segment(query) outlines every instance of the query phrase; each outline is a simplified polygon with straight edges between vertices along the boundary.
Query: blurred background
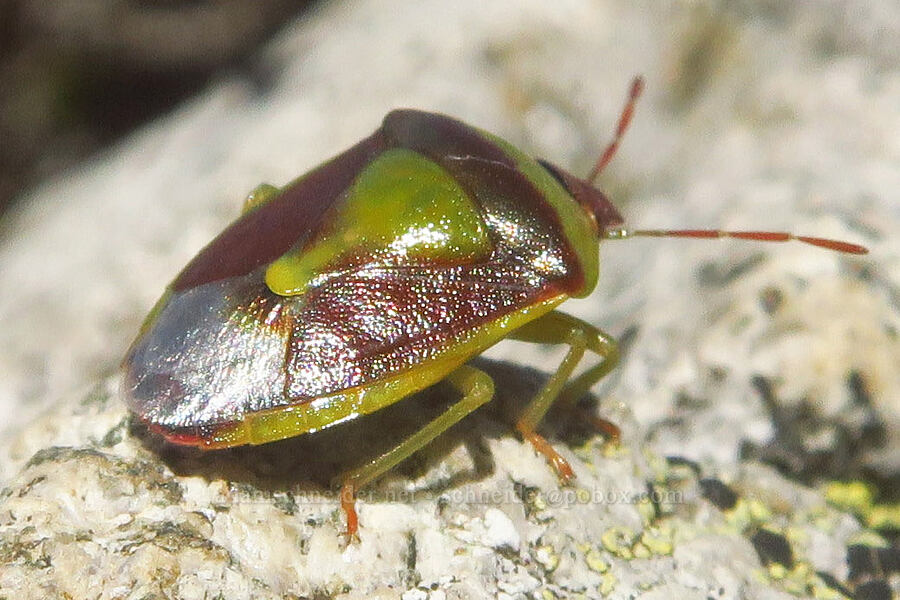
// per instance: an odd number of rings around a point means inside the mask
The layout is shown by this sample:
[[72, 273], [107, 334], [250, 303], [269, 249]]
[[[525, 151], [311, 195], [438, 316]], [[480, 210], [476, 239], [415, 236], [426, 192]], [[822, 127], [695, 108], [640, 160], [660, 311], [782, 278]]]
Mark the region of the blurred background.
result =
[[29, 0], [0, 0], [0, 213], [27, 187], [72, 165], [146, 121], [170, 109], [202, 89], [214, 74], [223, 70], [252, 71], [255, 50], [285, 22], [302, 13], [314, 2], [295, 0]]

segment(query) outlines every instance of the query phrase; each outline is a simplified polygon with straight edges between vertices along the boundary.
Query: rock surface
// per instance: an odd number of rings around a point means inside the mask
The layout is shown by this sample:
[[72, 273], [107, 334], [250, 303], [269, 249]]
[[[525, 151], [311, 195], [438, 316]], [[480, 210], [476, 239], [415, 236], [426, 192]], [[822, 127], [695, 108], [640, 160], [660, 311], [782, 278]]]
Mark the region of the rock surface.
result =
[[[203, 96], [83, 168], [34, 192], [0, 227], [0, 408], [8, 416], [0, 450], [0, 598], [192, 598], [225, 597], [455, 598], [594, 597], [631, 598], [839, 597], [860, 585], [899, 585], [847, 567], [848, 549], [882, 542], [864, 521], [827, 501], [828, 481], [876, 473], [876, 482], [896, 479], [900, 412], [900, 207], [900, 73], [900, 8], [847, 0], [815, 4], [572, 2], [329, 2], [285, 32], [251, 72], [222, 79]], [[596, 389], [600, 413], [623, 426], [623, 444], [613, 448], [560, 414], [547, 420], [552, 443], [575, 465], [575, 486], [561, 488], [544, 462], [510, 432], [511, 413], [537, 389], [560, 352], [503, 342], [483, 364], [498, 380], [498, 400], [361, 494], [361, 543], [343, 546], [342, 517], [328, 478], [427, 417], [447, 398], [437, 389], [345, 428], [256, 448], [204, 454], [165, 447], [131, 421], [116, 394], [116, 364], [158, 294], [182, 265], [238, 212], [243, 195], [261, 181], [284, 183], [373, 130], [390, 107], [411, 106], [451, 113], [571, 170], [584, 173], [609, 134], [632, 75], [643, 73], [648, 83], [633, 129], [601, 183], [632, 223], [647, 226], [789, 229], [866, 243], [873, 252], [863, 259], [840, 256], [805, 247], [645, 240], [604, 244], [602, 284], [593, 296], [566, 309], [627, 340], [622, 368]]]

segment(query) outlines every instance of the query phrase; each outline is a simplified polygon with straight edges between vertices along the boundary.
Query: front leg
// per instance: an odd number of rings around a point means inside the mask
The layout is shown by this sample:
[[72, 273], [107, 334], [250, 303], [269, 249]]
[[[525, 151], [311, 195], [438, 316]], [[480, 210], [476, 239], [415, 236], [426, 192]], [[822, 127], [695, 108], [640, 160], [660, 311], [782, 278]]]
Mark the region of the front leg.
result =
[[[575, 476], [570, 465], [536, 430], [538, 425], [554, 402], [561, 398], [570, 401], [576, 400], [617, 365], [619, 357], [617, 344], [614, 338], [582, 320], [557, 311], [551, 311], [514, 331], [509, 338], [533, 343], [556, 344], [567, 344], [570, 348], [556, 371], [523, 411], [516, 425], [523, 438], [529, 441], [537, 451], [545, 456], [564, 483]], [[569, 382], [572, 373], [584, 354], [585, 350], [590, 350], [602, 358], [601, 362]]]

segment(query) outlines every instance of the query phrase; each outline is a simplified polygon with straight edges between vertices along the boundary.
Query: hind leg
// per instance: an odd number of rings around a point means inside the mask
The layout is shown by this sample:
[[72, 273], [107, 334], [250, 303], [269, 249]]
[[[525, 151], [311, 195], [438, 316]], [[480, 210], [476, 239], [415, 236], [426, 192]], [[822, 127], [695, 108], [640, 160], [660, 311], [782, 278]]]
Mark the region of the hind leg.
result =
[[341, 496], [341, 505], [346, 515], [347, 521], [346, 533], [349, 539], [356, 537], [358, 526], [358, 518], [355, 508], [355, 494], [362, 486], [378, 477], [426, 445], [461, 419], [492, 398], [494, 388], [492, 379], [482, 371], [466, 364], [451, 372], [445, 379], [464, 396], [435, 419], [391, 449], [358, 468], [344, 473], [337, 478], [342, 483]]

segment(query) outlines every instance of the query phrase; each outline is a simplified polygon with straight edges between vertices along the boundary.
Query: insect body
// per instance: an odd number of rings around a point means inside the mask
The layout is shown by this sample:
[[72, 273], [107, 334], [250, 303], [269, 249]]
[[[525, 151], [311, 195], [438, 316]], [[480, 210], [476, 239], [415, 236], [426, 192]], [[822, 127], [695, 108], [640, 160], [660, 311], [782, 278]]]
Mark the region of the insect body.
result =
[[[862, 252], [860, 247], [836, 241], [760, 232], [626, 230], [618, 210], [591, 183], [609, 160], [630, 118], [641, 84], [637, 79], [614, 140], [586, 181], [545, 162], [533, 160], [497, 137], [442, 115], [410, 110], [391, 111], [375, 134], [281, 189], [261, 185], [250, 197], [240, 218], [209, 244], [178, 274], [149, 316], [123, 362], [124, 395], [132, 412], [173, 443], [211, 448], [264, 443], [319, 430], [368, 414], [446, 378], [463, 396], [443, 414], [391, 450], [342, 477], [349, 534], [356, 532], [355, 491], [423, 446], [493, 396], [492, 380], [465, 362], [505, 337], [540, 343], [566, 343], [570, 349], [559, 368], [522, 412], [516, 429], [550, 460], [563, 480], [573, 476], [568, 463], [534, 430], [550, 406], [561, 395], [577, 397], [613, 368], [618, 357], [614, 339], [589, 324], [554, 310], [566, 298], [587, 296], [598, 282], [598, 240], [636, 235], [729, 236], [765, 240], [795, 239], [841, 251]], [[600, 363], [571, 381], [571, 374], [587, 349], [601, 357]]]

